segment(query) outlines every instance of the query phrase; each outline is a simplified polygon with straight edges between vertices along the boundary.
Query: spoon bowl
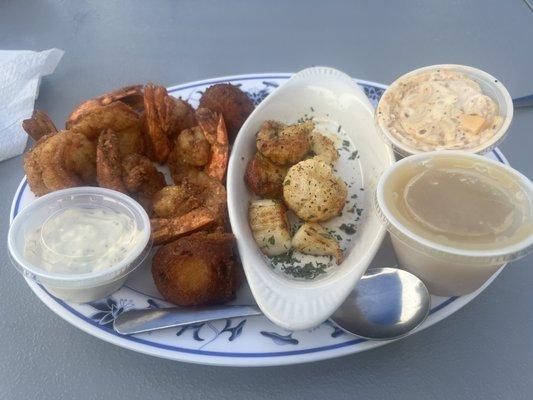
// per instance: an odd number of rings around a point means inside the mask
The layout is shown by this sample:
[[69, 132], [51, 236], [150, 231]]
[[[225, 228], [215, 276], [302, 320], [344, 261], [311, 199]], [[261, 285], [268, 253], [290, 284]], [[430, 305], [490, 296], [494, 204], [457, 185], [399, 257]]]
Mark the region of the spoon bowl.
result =
[[381, 340], [389, 340], [404, 336], [418, 327], [426, 318], [430, 310], [431, 298], [427, 288], [421, 280], [409, 272], [400, 269], [387, 267], [388, 268], [370, 268], [361, 279], [352, 293], [330, 318], [333, 323], [344, 331], [366, 339]]

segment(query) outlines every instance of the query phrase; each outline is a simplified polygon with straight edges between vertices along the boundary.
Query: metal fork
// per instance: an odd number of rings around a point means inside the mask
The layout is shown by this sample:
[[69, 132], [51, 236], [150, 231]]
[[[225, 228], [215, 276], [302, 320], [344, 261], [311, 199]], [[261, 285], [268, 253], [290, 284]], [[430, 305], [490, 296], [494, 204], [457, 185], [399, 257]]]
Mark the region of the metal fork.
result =
[[522, 97], [513, 99], [513, 104], [514, 108], [522, 108], [529, 107], [533, 106], [533, 95], [530, 95]]

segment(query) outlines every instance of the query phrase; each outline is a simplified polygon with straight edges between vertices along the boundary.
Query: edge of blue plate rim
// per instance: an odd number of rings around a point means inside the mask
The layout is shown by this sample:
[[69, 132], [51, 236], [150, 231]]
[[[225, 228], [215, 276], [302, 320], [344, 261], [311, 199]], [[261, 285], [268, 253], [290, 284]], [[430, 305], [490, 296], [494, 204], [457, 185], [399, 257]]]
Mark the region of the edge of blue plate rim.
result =
[[[101, 325], [77, 311], [66, 303], [52, 295], [44, 287], [36, 284], [34, 288], [28, 281], [32, 290], [39, 288], [52, 300], [59, 306], [65, 309], [73, 315], [96, 329], [119, 339], [136, 343], [164, 350], [182, 353], [214, 357], [245, 358], [283, 357], [308, 354], [328, 351], [356, 345], [368, 341], [367, 339], [358, 338], [335, 344], [306, 349], [264, 353], [224, 352], [194, 349], [166, 345], [131, 336], [118, 335], [111, 327]], [[289, 79], [293, 73], [261, 73], [257, 74], [235, 75], [195, 81], [181, 85], [172, 86], [167, 89], [169, 93], [194, 87], [231, 81], [266, 79]], [[17, 197], [11, 208], [10, 219], [11, 221], [18, 213], [22, 196], [27, 185], [27, 180], [25, 176], [16, 191]], [[452, 297], [430, 310], [430, 315], [440, 311], [455, 301], [460, 297]], [[365, 80], [355, 79], [358, 84], [376, 87], [384, 90], [387, 85]], [[504, 164], [509, 164], [497, 147], [491, 151], [497, 159]], [[121, 346], [117, 339], [110, 342]], [[65, 316], [60, 314], [62, 318], [70, 322]], [[183, 361], [195, 362], [195, 360], [188, 359]], [[115, 339], [96, 336], [102, 339]], [[147, 354], [155, 355], [146, 351], [141, 351]], [[51, 308], [49, 303], [44, 303]], [[93, 334], [93, 332], [85, 332]], [[42, 298], [38, 296], [43, 302]]]

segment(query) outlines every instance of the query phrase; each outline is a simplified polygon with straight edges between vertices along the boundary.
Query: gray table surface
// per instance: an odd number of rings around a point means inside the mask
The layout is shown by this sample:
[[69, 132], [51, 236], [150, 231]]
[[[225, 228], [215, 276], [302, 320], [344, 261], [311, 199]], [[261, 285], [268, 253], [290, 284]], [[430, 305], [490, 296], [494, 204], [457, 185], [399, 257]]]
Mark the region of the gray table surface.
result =
[[[57, 122], [63, 120], [74, 104], [112, 88], [139, 82], [153, 81], [168, 85], [222, 75], [256, 72], [295, 71], [310, 65], [331, 65], [359, 78], [388, 83], [400, 74], [420, 66], [448, 62], [477, 66], [502, 79], [514, 97], [533, 93], [533, 14], [522, 0], [490, 1], [377, 1], [343, 2], [310, 1], [305, 3], [234, 1], [0, 1], [0, 49], [43, 49], [58, 47], [67, 51], [55, 73], [43, 80], [37, 106], [48, 111]], [[211, 367], [184, 364], [145, 356], [107, 344], [75, 328], [47, 309], [33, 294], [11, 264], [4, 245], [0, 253], [0, 394], [1, 399], [197, 398], [201, 399], [334, 398], [387, 399], [531, 399], [533, 395], [533, 272], [531, 256], [511, 264], [491, 286], [464, 309], [427, 330], [387, 346], [356, 355], [305, 365], [250, 369]], [[517, 110], [509, 138], [500, 146], [512, 165], [532, 178], [533, 114], [533, 110]], [[23, 174], [20, 156], [0, 163], [0, 212], [2, 241], [6, 239], [11, 198]]]

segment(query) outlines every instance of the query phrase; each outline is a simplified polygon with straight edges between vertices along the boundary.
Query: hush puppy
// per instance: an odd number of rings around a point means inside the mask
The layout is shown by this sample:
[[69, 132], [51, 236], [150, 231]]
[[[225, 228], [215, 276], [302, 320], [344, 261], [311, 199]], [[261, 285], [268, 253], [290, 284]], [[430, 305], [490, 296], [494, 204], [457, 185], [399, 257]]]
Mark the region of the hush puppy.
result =
[[217, 84], [208, 88], [203, 94], [200, 100], [199, 108], [207, 108], [211, 110], [222, 114], [227, 128], [229, 141], [233, 142], [239, 130], [247, 118], [254, 109], [254, 105], [251, 99], [242, 91], [237, 86], [230, 84]]
[[181, 306], [191, 306], [222, 303], [234, 299], [237, 285], [237, 271], [238, 263], [236, 253], [234, 235], [227, 233], [208, 233], [201, 231], [165, 245], [159, 248], [154, 257], [152, 267], [152, 275], [157, 288], [165, 300]]

